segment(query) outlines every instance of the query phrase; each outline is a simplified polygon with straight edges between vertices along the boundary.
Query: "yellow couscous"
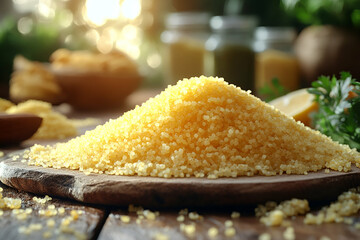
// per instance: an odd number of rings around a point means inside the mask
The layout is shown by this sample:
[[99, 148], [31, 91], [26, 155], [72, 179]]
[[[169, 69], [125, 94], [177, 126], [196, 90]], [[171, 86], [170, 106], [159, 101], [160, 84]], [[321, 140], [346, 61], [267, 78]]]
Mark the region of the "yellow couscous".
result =
[[43, 119], [40, 127], [37, 131], [32, 137], [32, 139], [63, 139], [69, 137], [73, 137], [77, 135], [77, 130], [74, 124], [65, 116], [59, 113], [52, 110], [52, 105], [49, 103], [37, 100], [29, 100], [27, 101], [13, 106], [7, 109], [5, 113], [11, 114], [24, 113], [33, 114], [37, 115]]
[[3, 112], [4, 112], [9, 108], [13, 106], [14, 106], [14, 104], [8, 100], [1, 98], [0, 99], [0, 113]]
[[206, 177], [210, 178], [260, 175], [293, 174], [304, 174], [326, 168], [341, 171], [349, 171], [352, 163], [360, 164], [360, 152], [335, 142], [328, 137], [303, 125], [250, 94], [233, 85], [230, 85], [220, 78], [202, 76], [198, 78], [184, 79], [174, 86], [170, 86], [160, 94], [115, 120], [111, 120], [95, 129], [65, 143], [60, 143], [54, 146], [34, 145], [29, 152], [29, 164], [47, 167], [77, 169], [86, 173], [101, 173], [119, 175], [131, 175], [165, 177]]

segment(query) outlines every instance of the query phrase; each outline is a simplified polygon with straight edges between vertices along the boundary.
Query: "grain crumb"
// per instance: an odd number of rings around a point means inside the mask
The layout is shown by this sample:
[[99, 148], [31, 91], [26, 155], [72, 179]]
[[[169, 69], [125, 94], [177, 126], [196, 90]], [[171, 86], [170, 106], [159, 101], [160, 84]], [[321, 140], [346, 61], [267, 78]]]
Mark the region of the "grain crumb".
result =
[[294, 228], [292, 227], [287, 227], [283, 234], [284, 239], [287, 240], [295, 240], [295, 235]]
[[268, 202], [263, 205], [259, 205], [255, 210], [255, 215], [260, 218], [260, 222], [268, 226], [279, 226], [285, 224], [284, 220], [285, 218], [304, 214], [310, 211], [308, 200], [292, 199], [290, 200], [284, 201], [279, 204], [271, 201]]
[[330, 240], [332, 239], [326, 236], [321, 236], [319, 240]]
[[159, 232], [155, 233], [155, 234], [153, 238], [155, 240], [168, 240], [170, 239], [169, 236], [163, 233]]
[[219, 230], [215, 227], [210, 227], [212, 228], [209, 228], [207, 233], [210, 238], [215, 238], [218, 234]]
[[239, 218], [240, 217], [240, 213], [235, 211], [234, 210], [231, 214], [231, 218], [236, 219], [234, 218]]
[[226, 220], [224, 224], [226, 228], [227, 227], [232, 227], [233, 226], [233, 222], [230, 220]]
[[259, 236], [258, 240], [271, 240], [271, 235], [268, 233], [264, 233], [260, 235]]
[[188, 218], [191, 220], [201, 220], [204, 218], [196, 212], [191, 212], [188, 214]]
[[348, 222], [352, 220], [346, 220], [346, 217], [353, 215], [359, 212], [360, 208], [360, 193], [359, 189], [354, 188], [339, 195], [337, 201], [332, 203], [328, 206], [323, 207], [317, 214], [310, 213], [305, 216], [304, 223], [307, 224], [314, 224], [318, 225], [324, 223], [331, 223]]
[[187, 224], [181, 223], [180, 226], [180, 230], [184, 232], [187, 236], [193, 236], [195, 234], [196, 228], [195, 224]]
[[121, 215], [120, 218], [121, 222], [125, 223], [129, 223], [131, 220], [130, 216], [125, 215]]
[[176, 220], [179, 222], [183, 222], [185, 219], [184, 215], [179, 215]]
[[235, 228], [231, 227], [227, 228], [226, 228], [224, 233], [226, 237], [231, 237], [235, 236], [236, 232]]
[[279, 226], [283, 223], [284, 217], [284, 213], [280, 210], [274, 210], [270, 212], [269, 212], [268, 216], [262, 217], [259, 221], [268, 226]]

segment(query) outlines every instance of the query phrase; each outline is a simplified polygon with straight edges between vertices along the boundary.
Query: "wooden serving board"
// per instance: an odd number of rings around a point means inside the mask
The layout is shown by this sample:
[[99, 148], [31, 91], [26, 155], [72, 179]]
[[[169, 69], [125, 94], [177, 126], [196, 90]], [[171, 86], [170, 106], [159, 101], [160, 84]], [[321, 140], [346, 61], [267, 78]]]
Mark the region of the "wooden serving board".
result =
[[[148, 207], [235, 207], [241, 205], [263, 203], [270, 200], [277, 201], [290, 199], [294, 197], [316, 201], [331, 200], [344, 191], [352, 187], [358, 186], [360, 182], [360, 169], [353, 167], [351, 172], [333, 172], [327, 173], [323, 171], [301, 175], [261, 176], [213, 179], [201, 178], [172, 178], [168, 179], [151, 177], [127, 176], [116, 176], [100, 174], [94, 174], [86, 175], [80, 171], [63, 169], [57, 169], [29, 166], [25, 163], [21, 162], [21, 158], [15, 161], [11, 158], [14, 153], [0, 158], [0, 181], [9, 186], [29, 192], [72, 199], [86, 203], [122, 206], [133, 204]], [[23, 153], [19, 151], [16, 155]]]

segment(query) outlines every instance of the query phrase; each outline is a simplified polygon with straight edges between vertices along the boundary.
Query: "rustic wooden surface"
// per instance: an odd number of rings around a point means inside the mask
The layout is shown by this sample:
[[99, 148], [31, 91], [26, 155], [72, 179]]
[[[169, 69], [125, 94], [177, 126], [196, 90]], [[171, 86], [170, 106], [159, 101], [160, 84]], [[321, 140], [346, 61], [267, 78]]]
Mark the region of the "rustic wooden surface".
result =
[[[3, 197], [20, 198], [22, 201], [21, 209], [29, 208], [33, 209], [32, 213], [25, 219], [18, 219], [11, 209], [4, 209], [3, 215], [0, 218], [0, 239], [42, 239], [45, 232], [49, 232], [51, 233], [48, 239], [78, 239], [83, 237], [85, 239], [96, 239], [107, 216], [107, 211], [103, 208], [97, 208], [62, 199], [54, 199], [42, 204], [38, 203], [32, 199], [35, 195], [13, 189], [6, 186], [0, 183], [0, 185], [3, 189]], [[76, 221], [72, 221], [68, 231], [61, 231], [60, 229], [61, 221], [72, 214], [69, 213], [73, 210], [81, 210], [83, 212]], [[43, 209], [46, 210], [49, 205], [55, 205], [56, 209], [63, 207], [65, 208], [65, 213], [47, 217], [39, 214], [39, 210]], [[20, 227], [28, 227], [32, 224], [41, 224], [42, 228], [38, 230], [35, 230], [28, 234], [20, 233]], [[55, 227], [47, 227], [47, 221], [51, 219], [55, 221]], [[37, 195], [37, 197], [43, 198], [43, 195]]]
[[[29, 166], [26, 162], [22, 162], [22, 152], [4, 156], [0, 164], [0, 182], [17, 189], [38, 194], [47, 194], [60, 197], [73, 199], [81, 202], [107, 205], [126, 206], [131, 203], [149, 207], [211, 207], [238, 206], [242, 204], [258, 204], [268, 201], [282, 201], [291, 198], [300, 198], [315, 201], [334, 198], [344, 191], [357, 185], [360, 181], [360, 169], [354, 166], [351, 172], [339, 172], [333, 171], [329, 173], [322, 171], [301, 175], [260, 176], [210, 179], [204, 178], [173, 178], [167, 179], [163, 178], [131, 176], [120, 176], [100, 174], [93, 174], [87, 175], [75, 170], [46, 168], [34, 166]], [[21, 156], [14, 161], [13, 156]]]
[[[1, 195], [5, 197], [22, 198], [22, 204], [21, 209], [32, 208], [33, 212], [24, 220], [18, 220], [11, 210], [3, 208], [3, 214], [0, 218], [0, 239], [98, 239], [102, 240], [125, 239], [204, 239], [233, 239], [256, 240], [262, 233], [269, 233], [273, 239], [285, 239], [283, 235], [286, 227], [267, 227], [259, 222], [259, 219], [254, 216], [254, 206], [243, 205], [227, 208], [215, 208], [192, 207], [188, 211], [194, 211], [202, 215], [202, 220], [192, 220], [186, 217], [184, 222], [177, 221], [178, 213], [182, 208], [159, 208], [153, 207], [147, 208], [154, 212], [159, 210], [159, 214], [154, 220], [144, 219], [137, 221], [138, 215], [134, 212], [129, 213], [127, 207], [116, 208], [112, 207], [82, 203], [55, 197], [44, 205], [34, 202], [33, 196], [43, 197], [43, 195], [35, 195], [17, 190], [6, 186], [0, 183], [0, 187], [4, 189]], [[350, 218], [355, 219], [353, 224], [338, 223], [334, 224], [310, 225], [304, 225], [302, 216], [288, 219], [295, 232], [296, 239], [320, 240], [325, 235], [329, 239], [360, 239], [360, 230], [355, 228], [355, 223], [360, 221], [360, 213]], [[60, 230], [61, 221], [70, 215], [71, 210], [80, 210], [84, 212], [77, 220], [72, 222], [70, 226], [72, 230], [64, 231]], [[65, 214], [49, 217], [39, 216], [39, 210], [45, 209], [53, 203], [57, 209], [62, 206], [66, 209]], [[34, 231], [28, 235], [19, 232], [19, 227], [37, 223], [41, 223], [42, 229]], [[38, 141], [26, 141], [22, 145], [5, 148], [0, 148], [0, 151], [10, 154], [15, 151], [28, 147]], [[111, 113], [95, 113], [90, 115], [86, 113], [69, 114], [77, 118], [88, 117], [101, 117], [106, 118], [116, 116]], [[236, 231], [234, 237], [225, 237], [225, 220], [232, 220]], [[311, 207], [313, 214], [322, 207], [330, 203], [330, 199], [325, 198], [320, 201], [311, 202]], [[190, 235], [181, 230], [180, 224], [195, 224], [195, 233]], [[217, 238], [210, 238], [207, 233], [210, 227], [216, 227], [219, 231]], [[242, 215], [237, 219], [230, 219], [231, 211], [238, 211]], [[53, 228], [47, 227], [46, 222], [52, 218], [56, 223]], [[49, 238], [44, 238], [43, 234], [48, 231], [52, 234]], [[122, 216], [130, 216], [130, 222], [126, 223]], [[327, 184], [328, 191], [332, 191], [332, 187]], [[133, 97], [140, 103], [139, 98]], [[121, 115], [121, 111], [116, 114]], [[147, 198], [142, 200], [146, 202]]]
[[[154, 220], [141, 220], [139, 224], [137, 221], [138, 217], [135, 213], [130, 213], [125, 209], [121, 209], [110, 213], [102, 230], [99, 237], [100, 240], [130, 239], [134, 240], [149, 239], [156, 239], [157, 235], [167, 236], [170, 239], [176, 240], [191, 239], [203, 240], [224, 239], [258, 240], [260, 235], [266, 233], [270, 234], [272, 240], [277, 239], [281, 240], [283, 239], [288, 240], [283, 235], [288, 226], [272, 227], [268, 227], [258, 221], [260, 220], [251, 215], [252, 209], [248, 209], [244, 210], [246, 215], [243, 215], [236, 219], [230, 218], [231, 210], [216, 211], [205, 210], [195, 211], [198, 209], [192, 209], [203, 217], [202, 220], [190, 220], [187, 216], [184, 222], [177, 222], [178, 212], [174, 210], [170, 211], [159, 211], [159, 216]], [[355, 228], [354, 225], [348, 225], [341, 223], [324, 224], [319, 226], [315, 225], [307, 225], [303, 223], [304, 216], [300, 216], [289, 219], [289, 224], [294, 230], [296, 239], [313, 240], [318, 240], [325, 236], [333, 240], [360, 239], [360, 230]], [[229, 220], [233, 221], [233, 227], [236, 232], [234, 236], [230, 237], [226, 236], [225, 232], [227, 228], [225, 222]], [[181, 230], [181, 223], [188, 225], [195, 224], [195, 229], [194, 235], [187, 233]], [[213, 227], [218, 228], [218, 234], [215, 238], [209, 237], [208, 230]], [[131, 217], [130, 223], [126, 223], [121, 220], [123, 215]], [[359, 220], [360, 214], [352, 218]]]

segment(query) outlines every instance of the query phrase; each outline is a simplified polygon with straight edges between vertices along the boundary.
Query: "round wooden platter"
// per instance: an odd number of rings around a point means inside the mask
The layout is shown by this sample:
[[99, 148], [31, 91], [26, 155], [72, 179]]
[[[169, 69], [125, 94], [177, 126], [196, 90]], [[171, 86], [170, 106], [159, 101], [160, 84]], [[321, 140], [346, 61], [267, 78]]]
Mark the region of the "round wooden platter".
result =
[[[86, 175], [80, 171], [63, 169], [56, 169], [31, 166], [21, 161], [22, 150], [0, 158], [0, 181], [9, 186], [29, 192], [72, 199], [86, 203], [120, 206], [132, 204], [151, 207], [234, 207], [242, 205], [263, 203], [270, 200], [277, 201], [290, 199], [294, 197], [314, 201], [320, 201], [332, 199], [342, 192], [359, 184], [360, 178], [360, 169], [353, 167], [351, 172], [334, 172], [326, 173], [322, 171], [301, 175], [260, 176], [212, 179], [202, 178], [172, 178], [168, 179], [162, 178], [134, 176], [117, 176], [101, 174], [94, 174]], [[21, 155], [17, 160], [13, 160], [13, 155]]]

